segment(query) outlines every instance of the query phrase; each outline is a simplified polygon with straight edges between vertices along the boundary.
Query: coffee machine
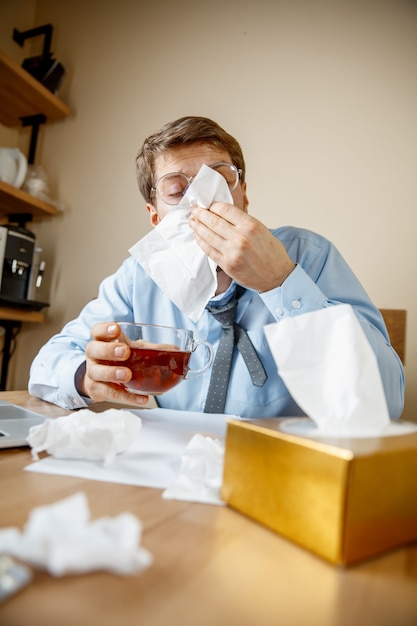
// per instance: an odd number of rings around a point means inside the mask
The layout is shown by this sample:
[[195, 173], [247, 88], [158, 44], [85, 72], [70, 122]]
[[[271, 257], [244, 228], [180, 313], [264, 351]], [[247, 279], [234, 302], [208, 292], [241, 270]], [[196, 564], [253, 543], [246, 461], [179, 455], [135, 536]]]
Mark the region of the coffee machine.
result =
[[0, 227], [0, 304], [4, 306], [15, 306], [38, 310], [49, 305], [45, 302], [39, 301], [36, 297], [37, 288], [41, 285], [44, 263], [39, 260], [39, 250], [36, 246], [36, 239], [33, 233], [20, 225], [7, 224]]

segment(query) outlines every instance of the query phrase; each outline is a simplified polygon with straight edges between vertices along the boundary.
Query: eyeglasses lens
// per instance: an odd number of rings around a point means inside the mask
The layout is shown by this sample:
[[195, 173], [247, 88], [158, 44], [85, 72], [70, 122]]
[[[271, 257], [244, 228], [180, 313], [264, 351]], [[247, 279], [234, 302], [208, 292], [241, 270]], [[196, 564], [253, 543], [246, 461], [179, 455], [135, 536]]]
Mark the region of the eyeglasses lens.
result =
[[158, 193], [162, 200], [168, 204], [173, 205], [179, 204], [189, 185], [189, 180], [185, 175], [178, 173], [165, 175], [158, 181], [157, 189]]
[[234, 165], [225, 163], [217, 164], [211, 167], [222, 175], [226, 181], [228, 185], [230, 190], [233, 191], [236, 187], [238, 182], [239, 176], [237, 169]]

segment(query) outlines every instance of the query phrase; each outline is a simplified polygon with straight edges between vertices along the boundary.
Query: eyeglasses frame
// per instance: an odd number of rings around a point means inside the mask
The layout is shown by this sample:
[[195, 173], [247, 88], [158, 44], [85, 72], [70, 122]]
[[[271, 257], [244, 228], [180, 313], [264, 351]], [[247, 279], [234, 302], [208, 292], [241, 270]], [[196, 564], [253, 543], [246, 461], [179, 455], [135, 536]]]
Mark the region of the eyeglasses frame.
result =
[[[196, 178], [197, 174], [190, 177], [182, 172], [177, 171], [175, 172], [167, 173], [160, 177], [157, 181], [155, 187], [151, 187], [151, 196], [157, 195], [163, 203], [169, 206], [175, 206], [175, 204], [171, 204], [165, 201], [160, 195], [158, 190], [158, 186], [161, 180], [168, 176], [182, 175], [188, 182], [188, 184], [184, 191], [183, 195], [185, 195], [193, 180]], [[213, 168], [220, 166], [225, 165], [235, 169], [236, 173], [236, 180], [233, 187], [229, 187], [231, 192], [235, 190], [239, 182], [240, 178], [242, 174], [242, 169], [236, 167], [233, 163], [225, 162], [216, 162], [208, 167]]]

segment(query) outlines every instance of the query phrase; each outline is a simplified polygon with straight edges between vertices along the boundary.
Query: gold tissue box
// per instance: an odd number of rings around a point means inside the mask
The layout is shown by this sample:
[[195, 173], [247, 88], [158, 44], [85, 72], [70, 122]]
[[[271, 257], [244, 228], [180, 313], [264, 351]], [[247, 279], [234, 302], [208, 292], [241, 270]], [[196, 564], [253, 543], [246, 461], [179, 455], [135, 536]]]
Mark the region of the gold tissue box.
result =
[[222, 497], [227, 504], [332, 563], [348, 565], [410, 542], [417, 540], [417, 433], [377, 438], [346, 439], [307, 437], [288, 433], [289, 419], [275, 418], [245, 421], [229, 420], [227, 430]]

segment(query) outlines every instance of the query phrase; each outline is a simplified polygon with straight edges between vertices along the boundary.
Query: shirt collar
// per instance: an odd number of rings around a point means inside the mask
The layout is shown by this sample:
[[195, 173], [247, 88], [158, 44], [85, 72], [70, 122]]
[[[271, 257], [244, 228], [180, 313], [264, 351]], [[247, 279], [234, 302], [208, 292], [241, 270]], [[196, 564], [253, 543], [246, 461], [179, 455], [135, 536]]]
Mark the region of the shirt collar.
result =
[[208, 304], [211, 306], [221, 306], [225, 304], [230, 300], [234, 293], [236, 289], [236, 284], [233, 280], [226, 291], [211, 298]]

